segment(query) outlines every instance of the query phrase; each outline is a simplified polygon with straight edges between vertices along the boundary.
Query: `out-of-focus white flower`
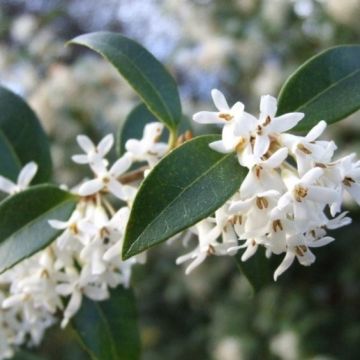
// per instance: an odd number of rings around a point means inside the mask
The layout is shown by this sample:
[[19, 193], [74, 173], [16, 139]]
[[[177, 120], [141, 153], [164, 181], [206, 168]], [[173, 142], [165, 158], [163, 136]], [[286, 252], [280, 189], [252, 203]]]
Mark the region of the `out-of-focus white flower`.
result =
[[15, 183], [8, 179], [0, 175], [0, 190], [11, 195], [17, 193], [26, 189], [29, 185], [33, 179], [36, 174], [38, 168], [37, 164], [33, 162], [30, 162], [24, 166], [18, 175], [17, 182]]
[[161, 135], [164, 129], [164, 125], [157, 122], [146, 124], [143, 132], [143, 136], [141, 140], [134, 139], [130, 139], [126, 142], [125, 147], [128, 153], [132, 158], [133, 161], [147, 161], [152, 168], [166, 152], [168, 149], [168, 145], [159, 141]]
[[290, 134], [282, 134], [280, 137], [280, 142], [289, 149], [289, 150], [296, 159], [297, 167], [300, 176], [304, 175], [308, 171], [318, 163], [326, 163], [330, 162], [336, 148], [334, 141], [316, 141], [323, 132], [327, 125], [325, 121], [321, 121], [313, 127], [305, 137], [298, 136]]
[[271, 341], [270, 346], [272, 353], [278, 356], [283, 360], [295, 360], [299, 359], [299, 340], [295, 332], [289, 330], [280, 333], [274, 337]]
[[99, 163], [103, 163], [106, 167], [107, 162], [104, 158], [106, 154], [110, 151], [114, 143], [114, 138], [112, 134], [109, 134], [102, 139], [96, 147], [93, 142], [85, 135], [77, 135], [77, 141], [79, 145], [83, 150], [86, 154], [75, 155], [71, 157], [73, 161], [79, 164], [89, 164], [95, 166]]
[[126, 172], [130, 167], [132, 163], [131, 158], [129, 154], [125, 154], [114, 163], [108, 171], [107, 166], [99, 162], [93, 165], [93, 170], [96, 176], [95, 179], [84, 182], [80, 187], [78, 191], [80, 196], [87, 196], [95, 194], [101, 191], [106, 192], [110, 192], [114, 195], [120, 199], [125, 200], [129, 200], [133, 195], [133, 189], [129, 186], [122, 185], [119, 181], [118, 177]]
[[[194, 226], [193, 230], [197, 235], [199, 242], [198, 246], [190, 252], [177, 258], [176, 263], [181, 264], [187, 261], [192, 260], [190, 264], [186, 269], [185, 273], [188, 274], [198, 266], [210, 255], [228, 255], [228, 249], [236, 244], [236, 237], [235, 233], [230, 227], [224, 228], [224, 220], [222, 214], [218, 214], [218, 218], [219, 224], [214, 225], [212, 219], [204, 219]], [[219, 236], [224, 231], [232, 231], [230, 237], [230, 238], [220, 241], [217, 240]]]
[[11, 30], [10, 30], [12, 38], [16, 41], [20, 43], [24, 43], [29, 40], [33, 35], [33, 34], [37, 27], [38, 26], [37, 21], [35, 16], [28, 14], [24, 14], [24, 15], [17, 17], [13, 23], [12, 22]]

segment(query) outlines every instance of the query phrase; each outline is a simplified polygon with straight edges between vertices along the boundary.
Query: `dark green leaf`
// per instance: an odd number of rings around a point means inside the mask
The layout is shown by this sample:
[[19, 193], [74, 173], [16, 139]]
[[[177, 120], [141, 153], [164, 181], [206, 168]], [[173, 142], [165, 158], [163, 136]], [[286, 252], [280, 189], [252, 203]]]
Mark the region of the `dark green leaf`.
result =
[[167, 156], [161, 160], [143, 182], [135, 199], [126, 231], [123, 249], [123, 258], [128, 258], [149, 248], [165, 240], [210, 215], [238, 190], [247, 171], [239, 165], [235, 154], [221, 154], [209, 148], [209, 143], [220, 138], [215, 135], [208, 135], [199, 137], [185, 143], [173, 151]]
[[28, 257], [42, 249], [48, 245], [58, 236], [61, 231], [52, 228], [48, 223], [49, 219], [67, 220], [70, 216], [78, 199], [77, 197], [50, 185], [39, 185], [7, 198], [0, 205], [0, 273], [13, 266], [23, 259]]
[[255, 293], [259, 292], [263, 288], [268, 285], [274, 283], [273, 277], [274, 269], [275, 271], [274, 259], [270, 259], [266, 258], [264, 249], [260, 248], [251, 258], [245, 261], [241, 261], [242, 252], [240, 252], [234, 256], [235, 261], [239, 269], [247, 279], [252, 286]]
[[0, 152], [1, 156], [0, 161], [0, 175], [12, 180], [12, 181], [16, 181], [18, 175], [21, 169], [21, 163], [15, 152], [14, 148], [12, 146], [1, 130], [0, 131]]
[[314, 57], [309, 60], [298, 69], [286, 82], [280, 92], [278, 107], [278, 115], [296, 111], [305, 113], [305, 117], [294, 130], [308, 130], [321, 120], [325, 120], [329, 124], [340, 120], [354, 112], [360, 108], [360, 46], [356, 45], [347, 45], [329, 49]]
[[13, 149], [22, 166], [31, 161], [35, 161], [38, 165], [39, 169], [34, 181], [36, 183], [43, 182], [49, 180], [51, 173], [52, 166], [48, 140], [46, 135], [43, 130], [37, 117], [30, 107], [26, 103], [24, 100], [10, 91], [0, 86], [0, 129]]
[[10, 359], [15, 360], [46, 360], [43, 358], [36, 354], [37, 355], [27, 352], [23, 351], [19, 351]]
[[98, 32], [78, 36], [69, 43], [72, 43], [86, 46], [99, 53], [113, 65], [135, 90], [149, 109], [158, 119], [162, 121], [171, 129], [176, 129], [177, 125], [181, 119], [181, 106], [177, 87], [173, 79], [164, 67], [153, 55], [140, 45], [134, 41], [119, 34], [108, 32]]
[[140, 341], [137, 322], [137, 315], [134, 295], [131, 289], [126, 289], [119, 287], [112, 291], [109, 301], [95, 302], [88, 299], [84, 298], [81, 308], [72, 321], [73, 326], [79, 337], [81, 343], [90, 355], [92, 360], [136, 360], [140, 358]]

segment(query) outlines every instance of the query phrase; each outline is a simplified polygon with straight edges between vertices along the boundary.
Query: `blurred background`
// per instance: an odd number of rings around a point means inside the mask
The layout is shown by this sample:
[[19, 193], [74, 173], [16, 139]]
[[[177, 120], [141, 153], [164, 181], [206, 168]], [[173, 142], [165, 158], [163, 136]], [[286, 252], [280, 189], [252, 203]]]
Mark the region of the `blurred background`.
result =
[[[231, 103], [239, 100], [245, 103], [247, 110], [257, 113], [260, 94], [276, 95], [287, 76], [308, 58], [331, 46], [360, 42], [360, 0], [96, 0], [0, 0], [0, 82], [27, 99], [40, 118], [51, 139], [57, 182], [74, 185], [83, 174], [68, 160], [77, 149], [75, 141], [76, 134], [84, 133], [96, 140], [117, 128], [138, 100], [136, 96], [110, 65], [94, 54], [81, 48], [65, 46], [66, 41], [82, 33], [101, 30], [118, 31], [139, 41], [167, 65], [179, 84], [184, 111], [189, 116], [200, 109], [212, 109], [210, 90], [215, 87], [224, 92]], [[211, 258], [189, 276], [184, 275], [184, 269], [174, 264], [174, 259], [185, 251], [180, 244], [163, 245], [149, 253], [149, 263], [136, 269], [133, 282], [137, 295], [145, 360], [169, 359], [173, 360], [192, 359], [230, 360], [275, 359], [291, 360], [360, 359], [360, 238], [360, 211], [349, 202], [354, 224], [336, 234], [337, 242], [317, 251], [317, 261], [310, 269], [295, 265], [278, 280], [254, 296], [248, 282], [240, 275], [231, 257]], [[61, 331], [55, 328], [50, 330], [41, 348], [37, 350], [46, 360], [88, 359], [76, 343], [71, 330]], [[328, 129], [325, 137], [334, 137], [340, 149], [339, 154], [355, 151], [360, 154], [360, 114], [358, 113]]]

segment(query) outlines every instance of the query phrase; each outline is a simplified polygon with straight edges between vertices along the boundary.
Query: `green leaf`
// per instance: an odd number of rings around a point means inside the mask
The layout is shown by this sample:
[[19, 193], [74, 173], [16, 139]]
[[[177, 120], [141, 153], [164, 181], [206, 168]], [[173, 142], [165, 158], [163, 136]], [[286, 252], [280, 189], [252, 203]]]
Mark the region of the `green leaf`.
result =
[[123, 248], [123, 258], [126, 259], [151, 247], [165, 240], [210, 215], [238, 190], [247, 172], [239, 164], [235, 154], [221, 154], [209, 148], [209, 143], [220, 138], [215, 135], [208, 135], [199, 137], [185, 143], [171, 152], [168, 156], [162, 159], [145, 179], [140, 188], [135, 199], [126, 231]]
[[[140, 103], [130, 112], [122, 126], [119, 129], [117, 136], [117, 140], [116, 149], [119, 156], [123, 155], [125, 151], [125, 144], [128, 139], [141, 139], [143, 134], [144, 127], [149, 123], [158, 121], [156, 117], [151, 113], [143, 103]], [[166, 142], [168, 138], [169, 134], [167, 130], [162, 133], [161, 141]]]
[[140, 359], [140, 340], [137, 321], [137, 314], [134, 295], [131, 289], [126, 289], [119, 287], [111, 292], [110, 299], [106, 301], [97, 302], [84, 298], [83, 303], [79, 311], [72, 320], [73, 329], [77, 332], [80, 342], [90, 355], [92, 360], [135, 360]]
[[10, 359], [15, 360], [45, 360], [44, 358], [39, 356], [39, 355], [28, 352], [23, 351], [19, 351]]
[[12, 180], [12, 181], [16, 181], [18, 175], [21, 169], [21, 164], [19, 159], [16, 154], [14, 149], [6, 137], [0, 129], [0, 152], [1, 156], [0, 165], [0, 175]]
[[36, 183], [48, 181], [51, 175], [52, 165], [48, 140], [46, 135], [43, 130], [37, 117], [30, 107], [26, 103], [22, 98], [10, 91], [0, 86], [0, 129], [7, 141], [11, 145], [16, 156], [19, 160], [22, 166], [31, 161], [35, 161], [38, 165], [39, 169], [34, 181]]
[[354, 112], [360, 108], [360, 45], [346, 45], [329, 49], [312, 58], [302, 65], [285, 83], [280, 92], [278, 106], [278, 115], [296, 111], [305, 113], [305, 117], [298, 125], [295, 129], [300, 131], [309, 130], [321, 120], [325, 120], [329, 124], [333, 123], [342, 119]]
[[181, 119], [182, 114], [179, 96], [176, 84], [174, 80], [161, 63], [148, 51], [136, 42], [119, 34], [110, 32], [95, 32], [77, 37], [69, 43], [84, 45], [97, 52], [110, 62], [129, 83], [138, 94], [149, 109], [156, 117], [167, 125], [170, 129], [175, 130]]
[[243, 262], [241, 259], [242, 252], [238, 252], [234, 257], [237, 266], [242, 273], [247, 279], [252, 286], [255, 293], [257, 293], [266, 286], [274, 283], [273, 276], [274, 271], [276, 267], [274, 263], [273, 259], [266, 258], [265, 253], [265, 249], [259, 248], [256, 253], [249, 259]]
[[50, 244], [61, 232], [61, 231], [52, 228], [48, 223], [49, 219], [68, 220], [79, 198], [52, 185], [39, 185], [7, 198], [0, 205], [0, 274], [20, 261], [32, 255]]

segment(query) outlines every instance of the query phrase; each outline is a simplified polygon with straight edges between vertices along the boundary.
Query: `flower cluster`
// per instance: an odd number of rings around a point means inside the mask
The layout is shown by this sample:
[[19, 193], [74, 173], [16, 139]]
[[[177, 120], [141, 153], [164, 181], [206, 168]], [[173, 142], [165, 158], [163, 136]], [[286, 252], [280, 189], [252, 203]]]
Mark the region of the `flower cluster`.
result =
[[344, 192], [348, 192], [360, 205], [360, 163], [353, 154], [334, 160], [333, 156], [336, 149], [335, 142], [318, 139], [326, 127], [325, 121], [321, 121], [304, 136], [290, 134], [286, 132], [295, 127], [305, 115], [297, 112], [277, 116], [277, 100], [269, 95], [261, 97], [259, 118], [244, 111], [244, 105], [238, 102], [230, 108], [222, 93], [214, 89], [212, 95], [217, 111], [213, 112], [203, 111], [195, 114], [193, 120], [202, 124], [218, 124], [223, 126], [221, 140], [211, 143], [210, 148], [222, 153], [235, 152], [240, 165], [248, 169], [248, 173], [237, 193], [223, 206], [215, 212], [215, 216], [204, 220], [193, 229], [198, 236], [199, 244], [194, 250], [178, 259], [178, 263], [193, 259], [186, 272], [189, 272], [209, 255], [232, 255], [240, 249], [244, 249], [241, 259], [245, 261], [255, 254], [260, 246], [265, 247], [267, 258], [274, 254], [286, 254], [274, 274], [274, 280], [288, 269], [296, 257], [301, 265], [310, 266], [316, 259], [311, 249], [329, 244], [335, 239], [327, 235], [327, 229], [335, 229], [349, 224], [351, 220], [341, 209]]
[[[87, 136], [79, 135], [76, 140], [84, 153], [72, 156], [75, 163], [88, 165], [94, 174], [93, 179], [87, 180], [71, 190], [82, 198], [67, 221], [51, 220], [48, 225], [61, 231], [61, 235], [48, 247], [0, 275], [0, 359], [8, 358], [14, 355], [14, 347], [24, 344], [37, 345], [42, 340], [45, 330], [61, 317], [61, 326], [65, 327], [79, 309], [84, 296], [96, 301], [107, 299], [110, 295], [110, 290], [120, 285], [129, 286], [132, 266], [136, 263], [142, 263], [145, 259], [144, 254], [125, 261], [121, 260], [122, 241], [132, 202], [137, 191], [136, 184], [126, 184], [126, 179], [122, 179], [122, 175], [136, 162], [147, 163], [149, 169], [167, 152], [167, 145], [158, 141], [164, 126], [156, 122], [146, 125], [142, 140], [131, 139], [126, 142], [126, 152], [111, 166], [105, 157], [112, 148], [114, 140], [112, 135], [108, 135], [96, 146]], [[36, 163], [29, 163], [21, 170], [16, 184], [0, 175], [0, 190], [5, 193], [14, 194], [27, 188], [36, 174], [37, 168]], [[121, 207], [115, 210], [111, 204], [118, 201]]]

